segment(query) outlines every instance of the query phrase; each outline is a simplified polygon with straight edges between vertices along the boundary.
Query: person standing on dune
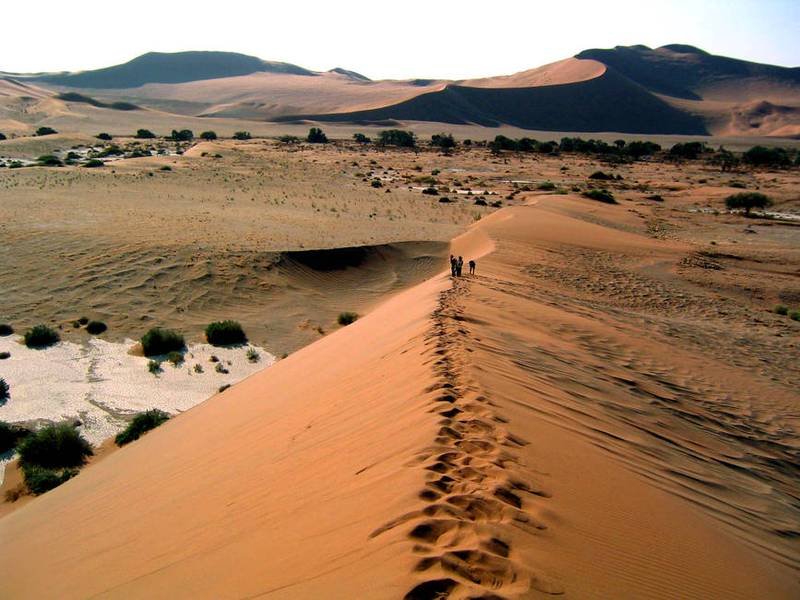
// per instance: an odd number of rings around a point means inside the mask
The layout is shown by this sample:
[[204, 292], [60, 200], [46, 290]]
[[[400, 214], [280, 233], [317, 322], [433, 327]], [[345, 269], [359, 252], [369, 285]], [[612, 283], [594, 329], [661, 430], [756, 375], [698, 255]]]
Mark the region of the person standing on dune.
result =
[[457, 260], [456, 269], [456, 276], [460, 277], [462, 275], [462, 271], [464, 262], [462, 256], [459, 256]]
[[476, 260], [471, 260], [468, 262], [469, 268], [469, 274], [471, 275], [475, 275], [476, 264]]
[[457, 274], [457, 263], [456, 259], [454, 255], [450, 255], [451, 276], [455, 277]]

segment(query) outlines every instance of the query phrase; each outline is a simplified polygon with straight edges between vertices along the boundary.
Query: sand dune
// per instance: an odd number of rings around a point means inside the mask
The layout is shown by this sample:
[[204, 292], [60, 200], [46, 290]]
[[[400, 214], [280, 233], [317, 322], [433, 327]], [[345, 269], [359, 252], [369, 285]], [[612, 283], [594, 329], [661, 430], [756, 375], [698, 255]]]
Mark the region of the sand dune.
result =
[[494, 88], [510, 88], [531, 87], [551, 85], [559, 85], [589, 80], [602, 75], [606, 69], [605, 65], [595, 60], [586, 60], [574, 58], [569, 58], [546, 65], [517, 73], [511, 75], [459, 81], [458, 83], [469, 87]]
[[790, 598], [799, 595], [793, 435], [798, 401], [791, 360], [785, 352], [744, 373], [769, 335], [765, 326], [748, 326], [735, 302], [718, 311], [708, 292], [681, 272], [688, 245], [649, 237], [635, 212], [568, 197], [541, 197], [486, 217], [453, 243], [453, 251], [478, 259], [478, 276], [453, 282], [441, 274], [389, 300], [365, 318], [305, 348], [167, 424], [0, 521], [0, 591], [10, 597], [377, 598], [532, 598], [563, 593], [573, 597]]

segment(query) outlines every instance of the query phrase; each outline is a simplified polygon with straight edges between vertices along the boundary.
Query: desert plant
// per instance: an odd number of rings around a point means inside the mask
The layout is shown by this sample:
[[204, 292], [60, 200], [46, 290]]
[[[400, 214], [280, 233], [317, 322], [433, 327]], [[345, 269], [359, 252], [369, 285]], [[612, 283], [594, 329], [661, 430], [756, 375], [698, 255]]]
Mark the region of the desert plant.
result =
[[595, 171], [588, 177], [589, 179], [600, 180], [614, 180], [614, 176], [612, 174], [608, 174], [602, 171]]
[[424, 189], [423, 188], [422, 193], [428, 195], [437, 195], [439, 194], [438, 190], [434, 187], [428, 187]]
[[172, 141], [192, 141], [194, 137], [193, 131], [186, 129], [178, 131], [173, 129], [169, 138]]
[[207, 141], [216, 140], [218, 136], [217, 135], [214, 131], [205, 131], [200, 134], [200, 138]]
[[172, 171], [172, 167], [168, 165], [162, 165], [159, 170], [162, 171]]
[[781, 148], [769, 148], [762, 146], [755, 146], [746, 151], [742, 156], [742, 160], [746, 163], [755, 166], [787, 166], [791, 164], [791, 160], [789, 155], [785, 149]]
[[63, 423], [47, 426], [27, 437], [23, 441], [17, 448], [20, 456], [19, 463], [24, 467], [32, 465], [49, 469], [58, 469], [79, 467], [85, 463], [87, 457], [93, 455], [92, 446], [71, 424]]
[[9, 424], [3, 421], [0, 421], [0, 454], [3, 454], [13, 449], [27, 436], [31, 434], [31, 432], [25, 428]]
[[541, 183], [537, 186], [538, 191], [539, 190], [546, 191], [551, 191], [556, 189], [556, 185], [553, 182], [549, 181], [545, 181]]
[[438, 147], [442, 149], [450, 149], [455, 147], [456, 143], [454, 138], [452, 134], [446, 133], [441, 133], [432, 135], [431, 140], [431, 145]]
[[149, 360], [147, 364], [148, 370], [151, 374], [156, 375], [162, 371], [161, 365], [159, 361], [153, 360]]
[[12, 335], [14, 332], [13, 326], [9, 324], [5, 323], [0, 323], [0, 336], [5, 336]]
[[247, 338], [241, 326], [238, 322], [231, 320], [210, 323], [205, 330], [206, 337], [209, 343], [216, 346], [221, 346], [247, 343]]
[[223, 392], [231, 387], [231, 384], [227, 383], [229, 384], [224, 384], [218, 388], [218, 393], [222, 393]]
[[344, 326], [354, 323], [358, 318], [358, 314], [354, 312], [343, 312], [338, 315], [337, 321], [340, 325]]
[[39, 157], [38, 156], [37, 161], [40, 166], [63, 166], [63, 162], [57, 157], [53, 155], [43, 155]]
[[107, 330], [107, 326], [104, 322], [100, 321], [96, 321], [92, 320], [94, 321], [89, 321], [86, 327], [87, 332], [92, 335], [99, 335]]
[[753, 208], [766, 208], [772, 204], [771, 200], [765, 195], [759, 192], [742, 192], [727, 197], [725, 200], [726, 206], [729, 210], [744, 209], [746, 216], [749, 216], [750, 212]]
[[161, 425], [171, 418], [169, 414], [158, 409], [151, 409], [136, 415], [124, 430], [115, 437], [115, 444], [120, 447], [138, 439], [145, 433]]
[[0, 378], [0, 402], [6, 401], [10, 396], [10, 388], [7, 382], [2, 378]]
[[36, 136], [44, 136], [56, 134], [59, 133], [54, 129], [49, 127], [44, 126], [40, 127], [36, 130]]
[[361, 144], [365, 144], [370, 143], [371, 139], [369, 137], [362, 133], [354, 133], [353, 136], [354, 141]]
[[215, 367], [215, 371], [218, 373], [223, 374], [228, 374], [229, 370], [226, 368], [222, 362], [217, 362]]
[[94, 137], [98, 138], [97, 139], [105, 141], [110, 141], [113, 139], [111, 135], [107, 133], [103, 132]]
[[383, 184], [380, 179], [373, 179], [371, 182], [371, 187], [375, 188], [379, 188], [383, 187]]
[[783, 305], [777, 305], [773, 310], [773, 312], [779, 315], [785, 316], [788, 315], [789, 309], [787, 306]]
[[617, 202], [613, 195], [610, 191], [602, 189], [591, 189], [583, 193], [583, 196], [594, 200], [610, 204], [617, 204]]
[[172, 351], [167, 354], [167, 360], [176, 368], [181, 365], [184, 361], [184, 357], [182, 353], [177, 351]]
[[0, 141], [6, 140], [7, 138], [6, 134], [0, 133]]
[[24, 334], [24, 342], [27, 347], [32, 348], [43, 348], [51, 346], [59, 342], [60, 338], [59, 334], [54, 330], [46, 325], [41, 324], [33, 327]]
[[416, 140], [415, 135], [411, 132], [395, 129], [380, 131], [377, 143], [382, 146], [390, 145], [404, 147], [416, 147]]
[[89, 160], [83, 165], [86, 168], [94, 168], [103, 167], [105, 163], [102, 161], [98, 159], [93, 158]]
[[321, 128], [313, 127], [310, 129], [306, 139], [307, 142], [312, 143], [321, 143], [323, 144], [328, 142], [328, 138]]
[[194, 365], [194, 372], [199, 374], [204, 372], [204, 369], [202, 365], [198, 363]]
[[657, 194], [653, 194], [648, 196], [647, 195], [647, 199], [654, 201], [661, 202], [663, 202], [663, 198], [661, 195]]
[[246, 357], [250, 363], [254, 363], [260, 361], [260, 355], [256, 349], [252, 347], [249, 347], [246, 353]]
[[4, 360], [10, 358], [11, 355], [10, 352], [4, 351], [2, 352], [0, 352], [0, 360]]
[[79, 472], [75, 469], [50, 469], [34, 465], [22, 466], [23, 475], [26, 486], [31, 493], [35, 495], [39, 495], [57, 487], [73, 477]]
[[677, 143], [670, 148], [669, 153], [670, 157], [693, 160], [698, 158], [701, 153], [705, 151], [706, 148], [704, 142], [684, 142], [682, 143]]
[[794, 310], [789, 313], [789, 318], [795, 321], [800, 321], [800, 310]]
[[140, 340], [145, 356], [151, 356], [167, 354], [172, 351], [182, 351], [185, 347], [185, 341], [182, 335], [172, 330], [155, 327], [149, 330]]
[[138, 129], [136, 133], [135, 138], [140, 139], [153, 139], [157, 136], [153, 132], [147, 129]]
[[238, 131], [233, 134], [233, 139], [238, 140], [248, 140], [252, 137], [249, 131]]

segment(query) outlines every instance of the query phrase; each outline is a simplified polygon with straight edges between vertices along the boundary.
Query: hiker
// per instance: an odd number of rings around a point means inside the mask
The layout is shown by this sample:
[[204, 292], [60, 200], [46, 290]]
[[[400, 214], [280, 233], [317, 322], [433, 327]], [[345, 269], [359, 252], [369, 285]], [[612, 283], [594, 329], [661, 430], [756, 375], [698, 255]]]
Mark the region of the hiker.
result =
[[476, 262], [475, 260], [470, 260], [468, 264], [469, 266], [469, 272], [470, 276], [475, 274]]
[[462, 274], [462, 271], [464, 262], [462, 256], [459, 256], [457, 260], [456, 273], [456, 274], [459, 278]]
[[456, 258], [452, 255], [450, 255], [451, 276], [455, 277], [457, 274], [457, 262]]

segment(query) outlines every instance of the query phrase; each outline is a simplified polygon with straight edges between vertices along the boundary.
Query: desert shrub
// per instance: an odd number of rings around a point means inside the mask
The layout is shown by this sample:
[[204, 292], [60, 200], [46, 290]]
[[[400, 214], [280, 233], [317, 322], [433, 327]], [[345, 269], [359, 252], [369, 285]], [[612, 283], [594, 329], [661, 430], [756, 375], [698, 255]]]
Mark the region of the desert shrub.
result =
[[136, 415], [124, 430], [115, 437], [115, 442], [117, 446], [123, 446], [138, 439], [145, 433], [159, 426], [171, 418], [169, 414], [158, 409], [151, 409]]
[[57, 487], [73, 477], [79, 472], [75, 469], [60, 469], [62, 470], [44, 468], [36, 465], [28, 465], [22, 467], [23, 477], [28, 490], [35, 495], [39, 495]]
[[13, 326], [9, 324], [5, 323], [0, 323], [0, 336], [5, 336], [12, 335], [14, 332]]
[[613, 195], [610, 191], [602, 189], [591, 189], [583, 193], [583, 197], [584, 196], [590, 199], [610, 204], [616, 204], [617, 202]]
[[117, 145], [113, 144], [106, 147], [96, 154], [96, 158], [102, 158], [110, 156], [118, 156], [124, 154], [124, 151]]
[[182, 353], [176, 351], [172, 351], [167, 354], [167, 360], [175, 367], [177, 367], [184, 362], [184, 357]]
[[0, 133], [0, 141], [6, 140], [7, 138], [7, 136], [2, 133]]
[[58, 469], [79, 467], [85, 463], [87, 457], [93, 455], [92, 447], [86, 439], [70, 424], [63, 423], [45, 427], [25, 438], [19, 445], [17, 449], [20, 455], [19, 464], [24, 467], [32, 465], [49, 469]]
[[186, 129], [178, 131], [176, 130], [172, 130], [169, 139], [173, 141], [192, 141], [194, 137], [193, 131]]
[[162, 371], [161, 365], [159, 361], [153, 360], [149, 360], [147, 364], [148, 370], [151, 374], [156, 375]]
[[485, 199], [481, 197], [479, 197], [474, 201], [474, 205], [483, 206], [487, 206], [487, 203]]
[[0, 378], [0, 402], [6, 401], [10, 396], [10, 387], [4, 378]]
[[159, 170], [162, 171], [172, 171], [172, 167], [168, 165], [162, 165]]
[[753, 166], [773, 166], [778, 167], [783, 166], [787, 166], [791, 164], [791, 160], [786, 150], [782, 148], [769, 148], [762, 146], [754, 146], [745, 152], [741, 157], [744, 162]]
[[39, 157], [38, 156], [37, 161], [40, 166], [63, 166], [63, 162], [57, 157], [53, 155], [43, 155]]
[[439, 194], [438, 190], [434, 187], [428, 187], [422, 190], [422, 194], [431, 195], [437, 195]]
[[228, 374], [229, 370], [226, 368], [222, 362], [217, 362], [215, 367], [215, 371], [218, 373], [223, 374]]
[[731, 181], [728, 185], [729, 187], [739, 189], [746, 189], [746, 185], [742, 182], [738, 181]]
[[396, 129], [392, 129], [390, 130], [384, 130], [379, 133], [378, 140], [378, 144], [382, 146], [387, 146], [387, 145], [403, 147], [416, 147], [416, 137], [412, 132]]
[[218, 393], [221, 393], [225, 391], [231, 387], [231, 384], [227, 383], [229, 384], [224, 384], [218, 388]]
[[172, 330], [159, 328], [152, 328], [140, 339], [145, 356], [163, 355], [173, 351], [182, 351], [185, 347], [185, 342], [182, 335]]
[[308, 143], [319, 143], [323, 144], [328, 142], [328, 138], [321, 128], [314, 127], [310, 128], [310, 129], [306, 139]]
[[783, 305], [777, 305], [773, 310], [773, 312], [779, 315], [785, 316], [788, 315], [789, 310], [787, 306]]
[[340, 325], [344, 326], [354, 323], [358, 318], [358, 314], [354, 312], [343, 312], [338, 315], [337, 321]]
[[81, 325], [87, 325], [89, 321], [88, 317], [82, 316], [76, 321]]
[[370, 143], [371, 139], [369, 137], [362, 133], [354, 133], [353, 136], [354, 141], [360, 144], [365, 144]]
[[444, 149], [450, 149], [455, 147], [456, 143], [454, 138], [452, 134], [446, 133], [448, 134], [442, 133], [432, 135], [431, 140], [431, 145]]
[[135, 138], [140, 139], [153, 139], [157, 137], [152, 131], [145, 129], [138, 129], [136, 133]]
[[2, 352], [0, 352], [0, 360], [4, 360], [10, 358], [11, 355], [10, 352], [4, 351]]
[[248, 140], [252, 137], [249, 131], [238, 131], [233, 134], [233, 139], [240, 140]]
[[26, 346], [30, 348], [43, 348], [51, 346], [59, 342], [60, 338], [59, 334], [53, 329], [45, 325], [41, 324], [35, 326], [24, 333], [24, 341]]
[[231, 320], [210, 323], [206, 328], [204, 332], [209, 343], [216, 346], [222, 346], [246, 343], [247, 338], [239, 322]]
[[726, 206], [729, 210], [744, 209], [745, 215], [749, 215], [752, 208], [766, 208], [772, 204], [771, 200], [765, 195], [759, 192], [742, 192], [727, 197], [725, 200]]
[[789, 313], [789, 318], [795, 321], [800, 321], [800, 310], [794, 310]]
[[40, 127], [36, 130], [36, 136], [44, 136], [56, 134], [59, 133], [54, 129], [49, 127], [44, 126]]
[[97, 139], [105, 141], [109, 141], [113, 139], [111, 135], [107, 133], [104, 132], [99, 134], [96, 137]]
[[677, 158], [693, 160], [698, 158], [700, 154], [705, 151], [705, 144], [701, 142], [685, 142], [683, 143], [678, 143], [672, 146], [669, 151], [669, 155], [674, 158]]
[[260, 355], [256, 349], [252, 347], [249, 347], [246, 353], [246, 357], [249, 362], [254, 363], [260, 361]]
[[93, 158], [89, 160], [84, 164], [84, 167], [88, 168], [92, 168], [103, 167], [105, 163], [99, 159]]
[[371, 187], [375, 188], [379, 188], [383, 187], [383, 184], [380, 179], [373, 179], [371, 182]]
[[539, 190], [546, 191], [551, 191], [556, 189], [556, 185], [553, 182], [549, 181], [545, 181], [541, 183], [537, 186], [538, 191]]
[[614, 176], [612, 174], [608, 174], [602, 171], [595, 171], [588, 177], [589, 179], [600, 180], [614, 180]]
[[0, 455], [13, 449], [26, 437], [32, 433], [25, 428], [9, 424], [3, 421], [0, 421]]
[[207, 141], [216, 140], [218, 136], [217, 135], [214, 131], [205, 131], [200, 134], [200, 138]]
[[654, 201], [663, 202], [663, 198], [661, 195], [657, 194], [654, 194], [647, 196], [647, 199]]
[[277, 138], [279, 142], [286, 144], [294, 144], [300, 142], [300, 138], [296, 136], [286, 134], [288, 135], [282, 135]]

